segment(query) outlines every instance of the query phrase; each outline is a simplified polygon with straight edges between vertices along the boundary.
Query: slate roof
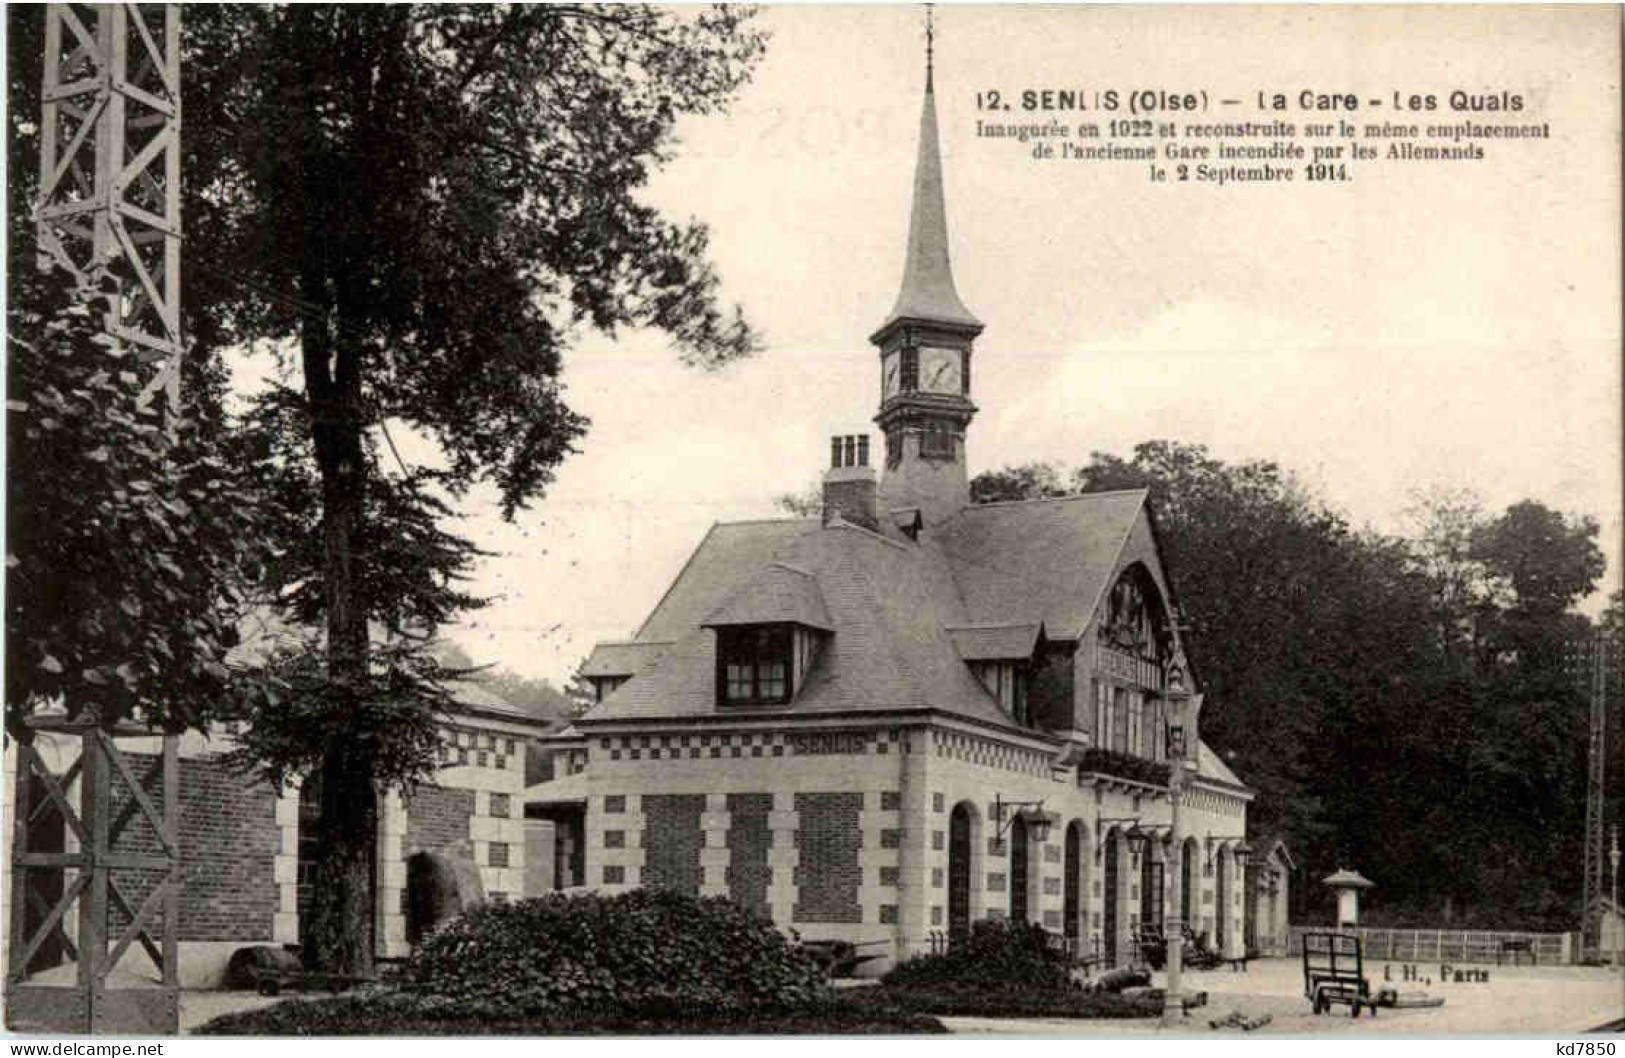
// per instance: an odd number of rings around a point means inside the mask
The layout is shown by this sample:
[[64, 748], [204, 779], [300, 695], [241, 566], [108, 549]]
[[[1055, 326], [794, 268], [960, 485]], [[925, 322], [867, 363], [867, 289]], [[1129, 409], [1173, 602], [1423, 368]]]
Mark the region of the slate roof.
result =
[[598, 643], [581, 667], [580, 674], [584, 677], [630, 677], [645, 668], [670, 645], [670, 641], [625, 641]]
[[751, 715], [934, 708], [993, 725], [1017, 726], [964, 665], [966, 660], [1030, 656], [1037, 637], [1074, 638], [1081, 632], [1114, 571], [1118, 555], [1145, 501], [1143, 490], [967, 508], [941, 529], [910, 542], [841, 522], [827, 526], [815, 518], [714, 524], [630, 644], [605, 644], [589, 663], [604, 670], [637, 666], [637, 674], [581, 718], [584, 723], [715, 715], [715, 637], [709, 626], [789, 620], [831, 632], [789, 705], [751, 709]]
[[703, 622], [704, 627], [718, 627], [783, 623], [793, 623], [825, 631], [833, 631], [834, 627], [815, 576], [809, 571], [780, 562], [772, 562], [741, 585], [719, 609]]
[[984, 661], [1026, 659], [1033, 655], [1042, 626], [1036, 622], [951, 627], [947, 629], [957, 648], [960, 658], [965, 661]]
[[1245, 785], [1212, 749], [1204, 742], [1199, 742], [1198, 749], [1197, 773], [1199, 777], [1212, 779], [1239, 787]]
[[942, 545], [950, 560], [967, 609], [980, 622], [1042, 622], [1049, 639], [1078, 639], [1108, 585], [1123, 547], [1146, 501], [1146, 490], [1126, 490], [1039, 500], [984, 504], [965, 508], [945, 527]]
[[922, 111], [904, 275], [898, 298], [880, 331], [905, 318], [947, 322], [980, 330], [982, 325], [962, 301], [955, 286], [951, 270], [945, 202], [933, 86], [928, 79]]

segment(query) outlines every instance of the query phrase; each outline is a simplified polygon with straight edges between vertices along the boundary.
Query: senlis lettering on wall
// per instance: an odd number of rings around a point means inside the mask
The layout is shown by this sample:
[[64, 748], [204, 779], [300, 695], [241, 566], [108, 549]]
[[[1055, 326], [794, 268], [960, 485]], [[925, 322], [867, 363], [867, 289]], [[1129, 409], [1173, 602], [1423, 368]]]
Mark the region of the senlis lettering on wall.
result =
[[859, 731], [829, 731], [793, 735], [790, 741], [797, 755], [825, 755], [864, 754], [867, 743], [867, 733]]

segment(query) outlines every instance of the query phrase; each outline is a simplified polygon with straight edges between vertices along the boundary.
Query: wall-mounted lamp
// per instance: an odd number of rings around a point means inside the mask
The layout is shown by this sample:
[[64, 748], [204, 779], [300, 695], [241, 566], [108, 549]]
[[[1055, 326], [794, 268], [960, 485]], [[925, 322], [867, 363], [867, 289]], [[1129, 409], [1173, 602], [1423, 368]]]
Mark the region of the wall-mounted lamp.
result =
[[1095, 849], [1095, 860], [1097, 864], [1101, 863], [1105, 843], [1104, 828], [1117, 824], [1128, 823], [1129, 827], [1122, 835], [1128, 845], [1130, 853], [1136, 860], [1143, 854], [1151, 839], [1151, 832], [1140, 827], [1138, 817], [1097, 817], [1095, 833], [1097, 838]]
[[1042, 813], [1043, 799], [1019, 801], [1004, 800], [1001, 795], [996, 795], [994, 806], [994, 819], [996, 830], [993, 846], [1002, 853], [1004, 846], [1003, 835], [1014, 823], [1017, 817], [1029, 811], [1033, 814], [1028, 822], [1031, 838], [1040, 845], [1048, 840], [1050, 819]]

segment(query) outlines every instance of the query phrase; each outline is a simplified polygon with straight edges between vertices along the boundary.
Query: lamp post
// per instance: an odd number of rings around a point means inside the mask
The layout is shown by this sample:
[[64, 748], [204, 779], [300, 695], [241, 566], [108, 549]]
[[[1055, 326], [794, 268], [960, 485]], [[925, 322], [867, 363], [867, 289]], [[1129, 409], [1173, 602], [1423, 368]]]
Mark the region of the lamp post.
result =
[[[1187, 764], [1196, 754], [1195, 722], [1201, 706], [1201, 695], [1192, 695], [1187, 682], [1188, 668], [1182, 652], [1177, 649], [1167, 671], [1168, 701], [1168, 756], [1169, 760], [1170, 846], [1180, 858], [1179, 863], [1182, 868], [1184, 853], [1181, 820], [1181, 806]], [[1167, 972], [1162, 1023], [1166, 1027], [1180, 1027], [1184, 1017], [1182, 986], [1183, 922], [1179, 916], [1183, 903], [1186, 870], [1174, 871], [1176, 878], [1172, 913], [1168, 919], [1166, 949]]]

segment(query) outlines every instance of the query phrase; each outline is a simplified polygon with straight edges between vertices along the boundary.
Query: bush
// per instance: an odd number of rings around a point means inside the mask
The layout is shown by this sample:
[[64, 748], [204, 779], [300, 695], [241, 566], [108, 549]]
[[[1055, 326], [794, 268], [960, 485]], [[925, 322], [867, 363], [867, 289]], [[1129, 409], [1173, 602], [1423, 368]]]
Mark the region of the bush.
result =
[[407, 966], [416, 990], [459, 1011], [486, 1018], [543, 1016], [578, 1011], [681, 1017], [795, 1010], [823, 1000], [827, 990], [815, 960], [793, 947], [768, 921], [722, 898], [701, 899], [656, 889], [638, 889], [613, 896], [553, 894], [512, 904], [477, 906], [424, 941]]
[[221, 1016], [194, 1030], [195, 1034], [225, 1036], [270, 1035], [284, 1036], [425, 1035], [646, 1035], [890, 1034], [946, 1032], [940, 1021], [925, 1014], [901, 1011], [884, 1004], [855, 1004], [827, 995], [797, 1011], [770, 1011], [705, 1015], [645, 1014], [611, 1011], [577, 1011], [525, 1017], [481, 1016], [436, 996], [390, 991], [310, 1001], [286, 1001], [267, 1008]]
[[1066, 955], [1049, 948], [1046, 932], [1038, 926], [1022, 922], [980, 921], [975, 924], [968, 938], [941, 954], [916, 956], [897, 965], [882, 978], [884, 984], [900, 986], [948, 984], [967, 984], [997, 987], [1008, 985], [1050, 990], [1065, 990], [1073, 987]]

